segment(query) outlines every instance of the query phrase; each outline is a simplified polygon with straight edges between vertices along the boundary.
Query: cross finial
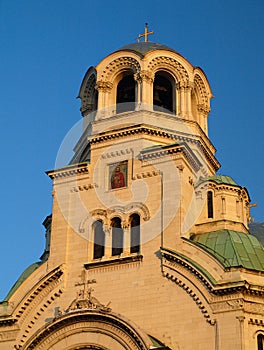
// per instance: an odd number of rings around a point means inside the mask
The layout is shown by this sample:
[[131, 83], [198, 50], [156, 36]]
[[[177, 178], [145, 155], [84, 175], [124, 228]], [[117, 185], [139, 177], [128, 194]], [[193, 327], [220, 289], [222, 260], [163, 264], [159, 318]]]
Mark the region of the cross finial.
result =
[[153, 32], [155, 31], [150, 31], [149, 33], [148, 28], [148, 23], [145, 23], [145, 25], [144, 34], [139, 34], [137, 40], [139, 42], [141, 37], [144, 37], [144, 41], [147, 42], [148, 42], [148, 36], [155, 33]]

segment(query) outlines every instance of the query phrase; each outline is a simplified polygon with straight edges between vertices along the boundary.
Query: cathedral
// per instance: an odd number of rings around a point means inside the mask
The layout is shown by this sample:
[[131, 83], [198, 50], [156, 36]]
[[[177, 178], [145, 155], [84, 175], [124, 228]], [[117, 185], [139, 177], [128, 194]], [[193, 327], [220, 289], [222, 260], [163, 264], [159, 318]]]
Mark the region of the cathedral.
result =
[[149, 41], [149, 33], [147, 25], [144, 34], [139, 35], [138, 41], [120, 48], [87, 70], [80, 87], [79, 94], [83, 119], [82, 135], [74, 147], [74, 155], [68, 164], [46, 172], [53, 184], [52, 192], [53, 202], [52, 213], [43, 222], [46, 232], [46, 246], [41, 258], [26, 269], [0, 304], [0, 350], [174, 350], [264, 350], [264, 249], [258, 239], [249, 232], [250, 210], [250, 198], [246, 188], [236, 183], [232, 177], [218, 173], [220, 165], [215, 156], [215, 149], [208, 136], [207, 123], [212, 93], [206, 74], [201, 68], [194, 66], [182, 55], [170, 47]]

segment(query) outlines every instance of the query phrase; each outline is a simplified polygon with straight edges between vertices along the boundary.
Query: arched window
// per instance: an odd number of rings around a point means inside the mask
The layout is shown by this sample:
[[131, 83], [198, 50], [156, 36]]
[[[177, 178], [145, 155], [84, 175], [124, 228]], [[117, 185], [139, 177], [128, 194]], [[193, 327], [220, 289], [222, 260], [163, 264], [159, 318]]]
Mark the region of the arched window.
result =
[[160, 71], [155, 74], [155, 75], [153, 87], [153, 109], [158, 111], [171, 112], [175, 113], [176, 108], [175, 107], [176, 103], [175, 102], [176, 95], [175, 90], [175, 81], [173, 77], [168, 73], [166, 72]]
[[212, 191], [208, 191], [207, 194], [207, 204], [208, 218], [213, 218], [213, 193]]
[[96, 221], [94, 224], [94, 248], [93, 255], [94, 259], [102, 258], [104, 256], [105, 250], [105, 234], [103, 230], [103, 225], [102, 221]]
[[111, 220], [112, 233], [112, 256], [120, 255], [123, 251], [123, 238], [124, 240], [123, 234], [123, 230], [121, 227], [121, 219], [117, 217], [116, 217]]
[[130, 218], [131, 233], [130, 238], [130, 253], [138, 253], [140, 250], [140, 216], [137, 214], [132, 214]]
[[116, 113], [121, 113], [127, 111], [131, 111], [135, 109], [136, 87], [136, 85], [133, 74], [129, 73], [123, 77], [119, 82], [117, 86], [116, 103]]
[[260, 350], [264, 350], [264, 335], [262, 334], [258, 334], [257, 338], [257, 342], [258, 348], [256, 349]]

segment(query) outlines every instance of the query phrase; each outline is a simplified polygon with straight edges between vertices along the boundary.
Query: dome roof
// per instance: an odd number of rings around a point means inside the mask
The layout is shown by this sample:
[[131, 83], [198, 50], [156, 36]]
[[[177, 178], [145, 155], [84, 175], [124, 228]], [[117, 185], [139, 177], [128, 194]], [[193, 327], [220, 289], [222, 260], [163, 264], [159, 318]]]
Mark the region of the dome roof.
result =
[[147, 53], [150, 51], [159, 50], [166, 50], [174, 52], [176, 52], [176, 51], [169, 47], [165, 45], [157, 43], [151, 42], [137, 42], [135, 43], [129, 44], [124, 46], [117, 50], [116, 51], [116, 52], [125, 50], [126, 51], [131, 51], [136, 53], [142, 56], [143, 57]]

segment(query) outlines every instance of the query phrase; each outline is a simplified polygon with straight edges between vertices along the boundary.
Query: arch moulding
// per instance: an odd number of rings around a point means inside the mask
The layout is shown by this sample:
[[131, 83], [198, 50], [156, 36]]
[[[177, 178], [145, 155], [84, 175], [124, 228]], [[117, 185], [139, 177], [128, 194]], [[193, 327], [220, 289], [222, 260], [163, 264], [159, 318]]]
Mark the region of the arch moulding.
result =
[[36, 333], [21, 347], [17, 347], [17, 349], [24, 350], [74, 350], [78, 349], [82, 350], [87, 349], [110, 350], [110, 349], [121, 350], [147, 350], [150, 346], [150, 340], [148, 336], [134, 324], [117, 314], [97, 311], [87, 309], [74, 312], [66, 313], [57, 317], [48, 324], [44, 326]]

